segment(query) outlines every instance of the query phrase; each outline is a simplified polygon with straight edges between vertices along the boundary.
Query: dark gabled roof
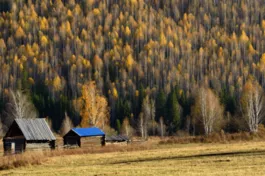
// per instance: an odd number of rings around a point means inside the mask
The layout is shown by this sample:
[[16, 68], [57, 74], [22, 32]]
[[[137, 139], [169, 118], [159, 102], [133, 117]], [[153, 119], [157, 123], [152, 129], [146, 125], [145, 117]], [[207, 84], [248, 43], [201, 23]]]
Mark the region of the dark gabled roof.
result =
[[104, 136], [105, 134], [102, 130], [96, 127], [92, 127], [90, 128], [73, 128], [72, 131], [74, 131], [78, 136], [82, 137], [97, 136]]
[[124, 135], [115, 135], [111, 136], [106, 136], [105, 141], [108, 142], [122, 142], [129, 141], [129, 137]]
[[56, 139], [49, 127], [45, 119], [15, 119], [14, 123], [18, 123], [17, 124], [22, 132], [26, 140], [50, 140], [48, 141], [56, 140]]

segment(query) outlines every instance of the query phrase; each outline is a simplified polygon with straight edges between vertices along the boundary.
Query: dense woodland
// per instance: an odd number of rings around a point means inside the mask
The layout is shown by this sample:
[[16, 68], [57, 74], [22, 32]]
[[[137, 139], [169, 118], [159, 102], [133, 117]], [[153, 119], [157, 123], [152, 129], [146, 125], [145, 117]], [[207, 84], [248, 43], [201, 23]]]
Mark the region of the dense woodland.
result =
[[83, 112], [77, 104], [81, 102], [80, 97], [84, 97], [90, 86], [97, 88], [93, 92], [103, 99], [95, 100], [105, 102], [98, 110], [108, 107], [105, 113], [107, 119], [100, 125], [109, 125], [119, 133], [130, 132], [145, 137], [149, 135], [172, 135], [184, 133], [194, 134], [207, 134], [222, 129], [226, 132], [235, 132], [244, 130], [257, 131], [257, 124], [262, 123], [263, 113], [263, 90], [265, 86], [265, 42], [265, 2], [260, 0], [105, 0], [13, 0], [8, 7], [2, 9], [0, 16], [0, 89], [1, 100], [0, 107], [2, 122], [4, 123], [11, 90], [22, 90], [27, 93], [37, 110], [40, 117], [46, 117], [51, 120], [54, 131], [60, 131], [64, 118], [69, 116], [75, 126], [86, 126], [82, 122], [83, 116], [89, 116], [88, 112]]

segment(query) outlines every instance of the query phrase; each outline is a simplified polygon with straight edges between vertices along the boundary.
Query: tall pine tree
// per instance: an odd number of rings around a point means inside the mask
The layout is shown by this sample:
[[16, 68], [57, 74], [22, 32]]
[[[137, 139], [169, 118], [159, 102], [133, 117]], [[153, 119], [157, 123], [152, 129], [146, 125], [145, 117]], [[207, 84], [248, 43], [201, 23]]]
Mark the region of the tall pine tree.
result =
[[161, 117], [165, 117], [166, 110], [165, 109], [166, 103], [167, 101], [166, 96], [164, 92], [165, 91], [161, 91], [157, 94], [156, 101], [156, 121], [158, 122], [160, 118]]
[[167, 102], [167, 116], [165, 117], [168, 128], [168, 131], [170, 135], [172, 135], [178, 131], [180, 127], [181, 109], [181, 108], [178, 102], [176, 92], [174, 89], [169, 95]]

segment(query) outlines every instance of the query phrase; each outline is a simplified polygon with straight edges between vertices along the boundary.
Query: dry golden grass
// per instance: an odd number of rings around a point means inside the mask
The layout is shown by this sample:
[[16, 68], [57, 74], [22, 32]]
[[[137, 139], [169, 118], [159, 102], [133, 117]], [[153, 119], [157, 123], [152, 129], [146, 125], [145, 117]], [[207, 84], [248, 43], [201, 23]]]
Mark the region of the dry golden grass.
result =
[[[15, 175], [72, 175], [118, 175], [122, 176], [127, 175], [203, 175], [265, 175], [265, 142], [255, 142], [241, 142], [226, 144], [200, 144], [182, 144], [160, 145], [153, 144], [149, 148], [139, 147], [139, 148], [130, 146], [126, 147], [122, 150], [119, 148], [115, 148], [116, 152], [111, 152], [105, 149], [88, 153], [88, 151], [76, 150], [71, 154], [67, 153], [70, 155], [57, 156], [55, 150], [53, 157], [47, 157], [47, 160], [40, 165], [29, 165], [24, 167], [1, 171], [0, 174]], [[44, 157], [48, 153], [43, 153], [39, 155]], [[80, 151], [80, 155], [75, 153]]]
[[43, 163], [49, 159], [49, 158], [54, 157], [72, 155], [76, 155], [93, 154], [100, 153], [121, 152], [127, 152], [134, 151], [147, 150], [151, 148], [152, 147], [153, 148], [156, 146], [152, 146], [148, 143], [143, 143], [139, 145], [130, 145], [126, 146], [116, 145], [111, 145], [104, 147], [90, 147], [84, 148], [64, 149], [62, 148], [50, 151], [51, 150], [46, 150], [28, 151], [22, 154], [10, 155], [8, 155], [0, 157], [0, 170], [4, 170], [25, 166], [34, 165], [38, 165]]

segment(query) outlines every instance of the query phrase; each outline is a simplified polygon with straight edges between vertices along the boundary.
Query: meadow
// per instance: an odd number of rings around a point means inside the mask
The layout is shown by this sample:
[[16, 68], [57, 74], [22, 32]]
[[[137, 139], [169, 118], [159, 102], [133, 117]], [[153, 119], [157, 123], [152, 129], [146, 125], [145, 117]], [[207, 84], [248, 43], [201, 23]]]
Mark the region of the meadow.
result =
[[28, 153], [24, 153], [25, 157], [33, 156], [38, 163], [28, 164], [24, 166], [0, 171], [0, 175], [36, 175], [40, 176], [45, 175], [87, 175], [91, 176], [108, 175], [142, 175], [146, 176], [151, 175], [231, 175], [265, 175], [265, 142], [261, 141], [252, 141], [224, 143], [208, 143], [174, 144], [161, 144], [149, 142], [145, 143], [133, 144], [126, 146], [108, 146], [104, 148], [96, 149], [92, 151], [80, 149], [75, 149], [63, 151]]

